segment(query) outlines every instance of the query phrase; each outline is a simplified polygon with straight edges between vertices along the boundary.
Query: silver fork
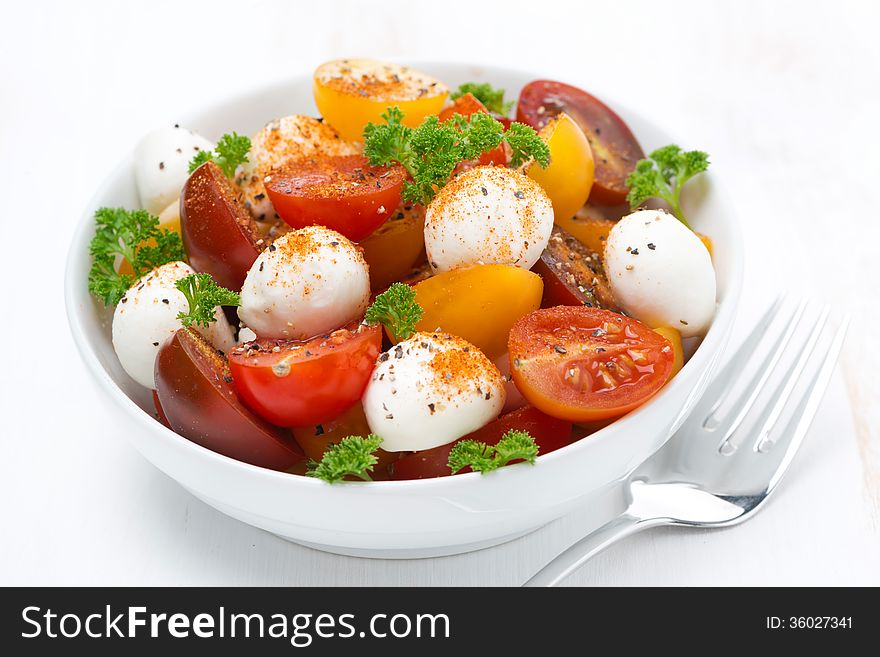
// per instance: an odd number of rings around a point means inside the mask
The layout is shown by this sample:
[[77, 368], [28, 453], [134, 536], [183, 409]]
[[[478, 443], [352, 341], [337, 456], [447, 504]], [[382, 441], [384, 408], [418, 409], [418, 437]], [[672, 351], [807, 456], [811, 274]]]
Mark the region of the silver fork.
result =
[[[631, 472], [627, 480], [629, 505], [625, 512], [565, 550], [523, 585], [528, 586], [554, 586], [610, 545], [641, 530], [664, 525], [713, 528], [734, 525], [754, 516], [777, 486], [801, 444], [819, 406], [843, 344], [849, 318], [845, 316], [829, 341], [824, 339], [831, 308], [824, 307], [798, 350], [788, 350], [798, 326], [805, 322], [806, 302], [799, 303], [788, 315], [764, 360], [732, 403], [732, 390], [783, 306], [781, 298], [771, 306], [709, 387], [682, 427], [658, 452]], [[795, 353], [789, 367], [766, 403], [759, 409], [754, 406], [786, 351]], [[779, 429], [778, 422], [787, 408], [791, 411], [787, 422]]]

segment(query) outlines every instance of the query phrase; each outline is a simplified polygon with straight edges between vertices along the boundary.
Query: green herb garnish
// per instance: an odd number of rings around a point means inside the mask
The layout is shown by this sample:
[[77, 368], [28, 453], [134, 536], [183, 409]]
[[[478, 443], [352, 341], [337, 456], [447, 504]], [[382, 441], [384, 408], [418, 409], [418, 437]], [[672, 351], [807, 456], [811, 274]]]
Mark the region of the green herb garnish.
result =
[[241, 302], [239, 294], [218, 285], [208, 273], [198, 273], [189, 275], [175, 282], [175, 287], [184, 294], [189, 307], [187, 313], [181, 312], [176, 317], [187, 328], [193, 324], [207, 328], [212, 322], [216, 321], [216, 306], [240, 306]]
[[680, 193], [683, 185], [692, 177], [708, 168], [709, 162], [707, 153], [700, 151], [683, 151], [676, 145], [668, 145], [652, 152], [648, 158], [640, 160], [626, 182], [629, 189], [627, 199], [632, 209], [640, 205], [649, 198], [660, 198], [670, 205], [673, 213], [685, 226], [690, 227], [682, 212], [680, 205]]
[[515, 103], [513, 101], [505, 102], [504, 99], [505, 89], [494, 89], [490, 83], [482, 83], [468, 82], [459, 86], [457, 90], [451, 93], [451, 98], [455, 100], [468, 93], [472, 94], [478, 100], [490, 111], [506, 117]]
[[495, 446], [490, 446], [483, 442], [469, 439], [456, 443], [451, 450], [448, 459], [448, 464], [453, 474], [468, 466], [474, 471], [486, 473], [504, 466], [514, 460], [521, 459], [531, 464], [535, 462], [539, 449], [534, 439], [527, 431], [508, 430]]
[[310, 461], [307, 476], [318, 478], [332, 484], [340, 481], [349, 475], [358, 477], [366, 481], [372, 480], [368, 473], [372, 471], [373, 467], [378, 461], [375, 452], [383, 442], [381, 437], [371, 434], [365, 438], [360, 436], [349, 436], [343, 439], [337, 444], [329, 446], [324, 453], [320, 462]]
[[461, 162], [476, 159], [481, 153], [493, 149], [506, 140], [513, 150], [512, 166], [518, 166], [532, 157], [544, 168], [549, 164], [550, 156], [549, 148], [531, 127], [514, 123], [506, 133], [503, 125], [487, 113], [479, 112], [467, 117], [456, 115], [450, 120], [442, 122], [435, 116], [428, 116], [419, 127], [414, 129], [402, 124], [403, 113], [396, 107], [390, 107], [382, 116], [384, 124], [368, 124], [364, 130], [364, 154], [372, 166], [386, 166], [397, 163], [406, 169], [412, 179], [404, 182], [403, 199], [407, 202], [428, 205], [439, 189], [448, 183], [456, 166]]
[[366, 310], [365, 321], [369, 324], [380, 323], [387, 327], [390, 333], [400, 340], [405, 340], [414, 332], [416, 326], [423, 316], [423, 309], [415, 300], [415, 291], [408, 285], [399, 282], [393, 284], [384, 292], [376, 296], [374, 303]]
[[[185, 256], [179, 233], [159, 228], [159, 219], [144, 210], [126, 210], [122, 208], [104, 208], [99, 209], [95, 214], [97, 229], [89, 248], [93, 260], [88, 279], [89, 291], [108, 305], [116, 305], [138, 277], [165, 263], [183, 260]], [[132, 266], [133, 275], [118, 273], [115, 268], [117, 256], [123, 256]]]
[[224, 134], [217, 143], [214, 151], [200, 150], [189, 163], [189, 174], [206, 162], [211, 161], [215, 162], [227, 178], [232, 178], [237, 167], [241, 164], [248, 162], [248, 154], [251, 147], [251, 141], [248, 137], [239, 135], [234, 132], [230, 134]]

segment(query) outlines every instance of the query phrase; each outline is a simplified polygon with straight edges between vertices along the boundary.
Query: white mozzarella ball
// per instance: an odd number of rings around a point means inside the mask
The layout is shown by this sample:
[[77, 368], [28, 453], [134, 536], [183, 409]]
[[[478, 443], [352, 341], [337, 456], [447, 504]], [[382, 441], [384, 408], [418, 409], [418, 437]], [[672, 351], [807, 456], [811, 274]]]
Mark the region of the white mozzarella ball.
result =
[[363, 398], [364, 411], [371, 431], [383, 438], [382, 448], [388, 451], [418, 451], [446, 444], [480, 428], [497, 417], [505, 403], [504, 378], [492, 363], [480, 350], [461, 338], [439, 333], [417, 333], [380, 356]]
[[135, 179], [141, 203], [144, 209], [153, 214], [157, 214], [179, 198], [180, 192], [188, 177], [188, 165], [192, 158], [201, 150], [213, 150], [215, 144], [194, 132], [178, 126], [160, 128], [150, 133], [142, 139], [136, 150], [135, 157]]
[[305, 115], [292, 115], [271, 121], [252, 138], [247, 162], [238, 169], [236, 180], [244, 194], [246, 206], [258, 220], [264, 220], [276, 216], [264, 187], [264, 180], [273, 170], [293, 160], [316, 155], [355, 155], [361, 150], [358, 146], [342, 140], [337, 132], [323, 121]]
[[714, 315], [716, 303], [716, 286], [715, 273], [709, 252], [699, 238], [672, 215], [662, 211], [652, 210], [640, 210], [621, 219], [612, 229], [607, 239], [604, 254], [604, 267], [616, 302], [628, 314], [654, 328], [665, 326], [677, 329], [684, 338], [705, 334]]
[[538, 259], [548, 243], [554, 222], [554, 215], [550, 199], [540, 186], [529, 177], [515, 170], [504, 167], [479, 166], [460, 174], [441, 190], [427, 208], [425, 220], [425, 242], [429, 263], [436, 273], [477, 264], [508, 264], [530, 269]]
[[240, 319], [260, 337], [303, 339], [333, 330], [363, 315], [369, 302], [370, 290], [368, 267], [359, 249], [345, 237], [323, 226], [311, 226], [286, 233], [260, 254], [248, 272], [241, 291], [241, 305], [238, 312]]
[[[188, 304], [183, 293], [175, 288], [175, 282], [196, 272], [185, 262], [171, 262], [157, 268], [137, 281], [121, 300], [115, 309], [112, 326], [112, 342], [120, 362], [127, 373], [140, 384], [148, 388], [155, 388], [154, 377], [155, 359], [160, 349], [182, 325], [177, 318], [178, 313], [188, 311]], [[216, 321], [205, 327], [192, 325], [217, 348], [226, 353], [235, 346], [233, 330], [220, 307], [215, 310]]]

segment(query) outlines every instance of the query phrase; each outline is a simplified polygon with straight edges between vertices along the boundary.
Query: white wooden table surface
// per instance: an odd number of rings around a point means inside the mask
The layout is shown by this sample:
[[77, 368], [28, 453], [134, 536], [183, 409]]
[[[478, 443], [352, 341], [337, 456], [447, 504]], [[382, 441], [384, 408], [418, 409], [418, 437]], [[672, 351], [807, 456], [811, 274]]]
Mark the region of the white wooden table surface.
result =
[[0, 376], [0, 584], [508, 585], [518, 583], [579, 531], [577, 514], [500, 548], [452, 558], [399, 562], [344, 558], [299, 547], [227, 518], [196, 500], [142, 459], [110, 425], [69, 337], [63, 310], [62, 266], [72, 229], [87, 199], [119, 156], [147, 130], [209, 100], [312, 68], [328, 58], [363, 54], [387, 58], [454, 59], [524, 67], [550, 77], [581, 82], [651, 116], [656, 122], [712, 155], [712, 169], [732, 188], [749, 253], [741, 329], [782, 288], [833, 301], [855, 315], [842, 363], [805, 446], [776, 500], [751, 523], [720, 532], [661, 530], [639, 535], [597, 557], [570, 581], [580, 585], [880, 584], [880, 352], [875, 343], [880, 322], [880, 236], [876, 194], [880, 165], [877, 122], [880, 117], [880, 11], [873, 3], [741, 2], [442, 2], [443, 12], [424, 2], [271, 2], [19, 2], [3, 4], [0, 46], [0, 180], [6, 193], [0, 214], [0, 285], [6, 318]]

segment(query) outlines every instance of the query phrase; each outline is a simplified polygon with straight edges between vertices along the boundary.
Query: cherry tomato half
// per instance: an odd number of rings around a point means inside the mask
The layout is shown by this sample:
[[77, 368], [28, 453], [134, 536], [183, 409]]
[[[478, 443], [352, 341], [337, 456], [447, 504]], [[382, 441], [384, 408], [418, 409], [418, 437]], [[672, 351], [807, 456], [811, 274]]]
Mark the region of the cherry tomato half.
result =
[[547, 308], [561, 305], [572, 306], [587, 306], [618, 310], [602, 264], [602, 252], [594, 252], [584, 244], [558, 226], [554, 226], [549, 242], [539, 259], [531, 269], [542, 278], [544, 285], [541, 307]]
[[185, 184], [180, 198], [180, 221], [183, 243], [191, 265], [198, 271], [211, 274], [218, 284], [232, 290], [240, 290], [249, 269], [261, 251], [258, 242], [260, 238], [254, 221], [229, 181], [215, 163], [207, 162], [193, 172]]
[[403, 167], [370, 167], [364, 155], [325, 155], [296, 160], [271, 173], [265, 187], [276, 211], [291, 227], [300, 228], [311, 225], [322, 225], [337, 231], [353, 241], [363, 240], [385, 222], [398, 207], [406, 173]]
[[640, 322], [611, 311], [588, 307], [559, 306], [535, 311], [520, 319], [511, 329], [509, 341], [512, 380], [525, 398], [532, 404], [549, 415], [575, 422], [592, 421], [622, 415], [643, 403], [660, 389], [669, 378], [673, 368], [674, 352], [669, 341]]
[[[471, 439], [494, 445], [511, 429], [526, 431], [534, 438], [539, 447], [539, 456], [551, 452], [572, 442], [572, 423], [554, 418], [531, 406], [527, 406], [506, 414], [460, 440]], [[449, 454], [456, 441], [448, 444], [410, 454], [392, 463], [390, 467], [391, 480], [432, 478], [452, 475], [448, 463]], [[466, 468], [460, 472], [469, 472], [471, 468]]]
[[380, 326], [369, 327], [354, 323], [328, 334], [303, 341], [263, 338], [236, 348], [228, 357], [236, 392], [253, 411], [276, 426], [299, 427], [320, 424], [337, 417], [361, 398], [381, 349], [382, 330]]
[[270, 425], [246, 408], [235, 394], [226, 360], [195, 330], [181, 328], [160, 350], [156, 361], [155, 372], [157, 409], [176, 433], [214, 451], [247, 463], [277, 470], [285, 470], [305, 457], [294, 441], [285, 431]]
[[[316, 461], [320, 461], [328, 447], [338, 443], [344, 438], [350, 436], [366, 436], [371, 432], [361, 403], [357, 402], [339, 416], [327, 422], [317, 425], [294, 428], [293, 433], [296, 440], [309, 459]], [[375, 454], [378, 460], [369, 476], [374, 480], [388, 480], [388, 465], [399, 458], [402, 453], [396, 452], [388, 452], [380, 448]]]
[[631, 131], [618, 115], [595, 97], [576, 87], [559, 82], [546, 80], [536, 80], [526, 85], [521, 91], [517, 107], [517, 121], [526, 123], [537, 129], [541, 129], [560, 112], [565, 112], [574, 119], [583, 131], [591, 147], [595, 164], [594, 180], [589, 199], [600, 204], [613, 205], [625, 202], [628, 191], [625, 182], [638, 160], [644, 158], [644, 153]]

